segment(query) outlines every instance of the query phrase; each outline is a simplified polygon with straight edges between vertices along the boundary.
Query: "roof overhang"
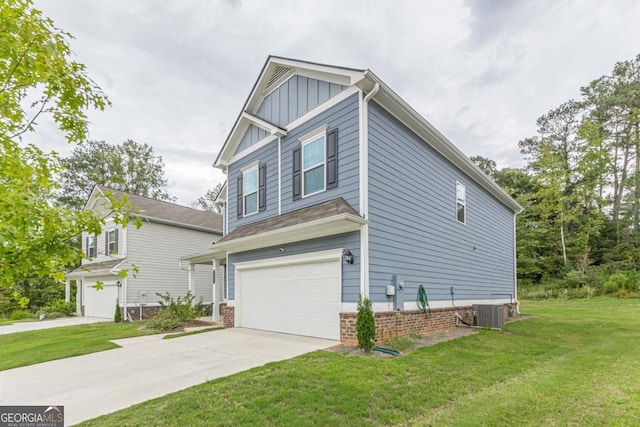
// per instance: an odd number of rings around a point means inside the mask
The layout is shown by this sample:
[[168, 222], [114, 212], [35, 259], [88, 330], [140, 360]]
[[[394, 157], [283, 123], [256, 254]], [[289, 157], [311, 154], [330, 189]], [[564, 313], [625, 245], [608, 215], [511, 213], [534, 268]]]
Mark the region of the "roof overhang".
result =
[[125, 260], [123, 259], [112, 267], [107, 267], [95, 269], [91, 269], [91, 264], [87, 264], [79, 267], [73, 271], [66, 274], [66, 278], [69, 279], [89, 277], [103, 276], [108, 275], [118, 275], [121, 270], [121, 267]]
[[213, 166], [225, 170], [237, 147], [243, 135], [252, 123], [268, 132], [271, 137], [286, 136], [286, 130], [257, 118], [255, 114], [265, 97], [272, 91], [294, 75], [299, 75], [322, 80], [346, 86], [351, 86], [365, 77], [365, 70], [334, 66], [273, 56], [269, 56], [244, 105]]
[[424, 140], [435, 150], [451, 162], [505, 205], [516, 213], [521, 212], [523, 208], [508, 194], [462, 152], [388, 86], [371, 71], [367, 70], [363, 79], [355, 84], [366, 93], [372, 90], [375, 84], [379, 84], [380, 89], [375, 95], [373, 100]]
[[343, 213], [329, 217], [268, 231], [258, 234], [213, 244], [210, 250], [206, 252], [185, 257], [181, 259], [193, 263], [203, 263], [208, 260], [223, 258], [226, 254], [235, 253], [281, 245], [328, 236], [357, 231], [369, 221], [357, 215]]

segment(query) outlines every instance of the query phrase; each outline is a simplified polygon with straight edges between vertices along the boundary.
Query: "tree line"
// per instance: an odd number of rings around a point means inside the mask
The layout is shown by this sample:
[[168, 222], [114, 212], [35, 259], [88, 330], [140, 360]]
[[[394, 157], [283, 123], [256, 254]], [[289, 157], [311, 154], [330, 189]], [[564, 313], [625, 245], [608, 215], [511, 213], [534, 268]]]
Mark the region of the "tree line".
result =
[[517, 216], [518, 277], [522, 285], [556, 284], [560, 287], [581, 288], [592, 294], [594, 289], [615, 291], [620, 294], [638, 290], [637, 273], [640, 254], [640, 54], [634, 59], [617, 63], [610, 74], [597, 78], [581, 88], [579, 99], [567, 101], [538, 118], [536, 134], [518, 142], [518, 146], [526, 161], [524, 169], [505, 168], [497, 171], [495, 162], [478, 155], [472, 159], [523, 206], [525, 210]]

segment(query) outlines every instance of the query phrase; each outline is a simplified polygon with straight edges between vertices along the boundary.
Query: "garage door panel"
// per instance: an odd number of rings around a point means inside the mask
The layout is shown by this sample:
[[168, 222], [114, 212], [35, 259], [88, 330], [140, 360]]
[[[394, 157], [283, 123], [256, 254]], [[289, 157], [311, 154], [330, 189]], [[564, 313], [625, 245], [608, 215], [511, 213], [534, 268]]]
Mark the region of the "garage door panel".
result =
[[302, 263], [238, 270], [236, 277], [239, 295], [239, 326], [303, 335], [335, 339], [339, 339], [339, 319], [341, 288], [341, 267], [340, 260]]
[[93, 284], [84, 286], [84, 301], [85, 307], [84, 312], [85, 316], [91, 317], [108, 318], [113, 318], [115, 310], [118, 293], [118, 289], [116, 285], [103, 284], [102, 290], [93, 289]]

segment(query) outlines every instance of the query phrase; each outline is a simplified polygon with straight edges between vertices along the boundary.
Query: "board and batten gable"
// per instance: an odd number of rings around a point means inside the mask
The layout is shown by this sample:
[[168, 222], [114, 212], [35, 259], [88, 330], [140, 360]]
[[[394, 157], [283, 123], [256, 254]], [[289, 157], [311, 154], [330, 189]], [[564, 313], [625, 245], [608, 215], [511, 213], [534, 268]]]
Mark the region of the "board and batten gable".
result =
[[[306, 122], [302, 125], [289, 131], [288, 135], [282, 140], [282, 214], [336, 198], [343, 197], [357, 212], [359, 208], [359, 109], [358, 94], [356, 93]], [[303, 197], [297, 200], [293, 200], [293, 151], [301, 145], [299, 138], [325, 125], [329, 125], [327, 131], [338, 130], [338, 184], [336, 188], [326, 190], [307, 197]]]
[[[496, 199], [375, 102], [369, 102], [369, 184], [370, 296], [373, 302], [386, 302], [385, 286], [392, 284], [392, 275], [398, 275], [405, 284], [404, 305], [414, 304], [419, 284], [424, 285], [430, 301], [452, 301], [451, 288], [455, 300], [505, 299], [504, 294], [514, 294], [514, 212]], [[466, 224], [458, 222], [456, 216], [456, 181], [466, 186]]]
[[268, 136], [267, 131], [253, 124], [251, 124], [245, 132], [236, 150], [236, 154], [241, 152], [255, 144]]
[[[229, 265], [233, 266], [235, 263], [273, 258], [317, 252], [334, 249], [348, 248], [354, 255], [354, 264], [349, 264], [342, 262], [342, 301], [354, 303], [358, 301], [360, 289], [360, 237], [358, 232], [352, 232], [338, 235], [303, 241], [272, 247], [233, 254], [229, 254]], [[235, 268], [228, 268], [228, 300], [235, 300]]]
[[328, 100], [342, 91], [344, 86], [337, 84], [297, 75], [294, 75], [267, 95], [257, 109], [256, 116], [268, 122], [282, 127], [283, 126]]
[[[217, 234], [142, 220], [143, 224], [140, 228], [128, 227], [127, 234], [127, 260], [129, 265], [135, 265], [140, 269], [134, 278], [130, 272], [127, 282], [127, 304], [139, 302], [140, 291], [144, 290], [147, 294], [147, 304], [156, 305], [160, 298], [155, 294], [168, 292], [174, 297], [186, 295], [188, 282], [188, 271], [182, 269], [179, 263], [179, 259], [187, 254], [194, 252], [194, 248], [202, 248], [207, 247], [214, 241], [221, 237]], [[199, 297], [206, 303], [212, 302], [213, 294], [213, 270], [211, 265], [198, 265], [196, 269], [196, 281], [193, 293]]]

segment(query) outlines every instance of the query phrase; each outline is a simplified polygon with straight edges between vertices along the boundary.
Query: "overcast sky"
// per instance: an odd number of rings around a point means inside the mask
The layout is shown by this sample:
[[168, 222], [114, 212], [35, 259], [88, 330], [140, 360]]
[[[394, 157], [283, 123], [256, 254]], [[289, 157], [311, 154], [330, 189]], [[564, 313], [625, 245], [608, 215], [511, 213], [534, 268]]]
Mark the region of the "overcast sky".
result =
[[[616, 62], [633, 59], [640, 51], [640, 2], [636, 0], [424, 1], [333, 1], [145, 0], [36, 0], [35, 4], [61, 28], [73, 34], [72, 49], [114, 104], [105, 112], [91, 112], [90, 139], [119, 143], [129, 138], [152, 145], [165, 161], [170, 193], [178, 198], [179, 204], [189, 205], [225, 176], [211, 166], [269, 54], [343, 66], [370, 69], [469, 156], [482, 155], [496, 160], [500, 167], [524, 165], [516, 143], [535, 132], [536, 118], [569, 99], [579, 97], [580, 87], [609, 72]], [[58, 132], [45, 122], [31, 139], [39, 145], [66, 155], [72, 149]]]

